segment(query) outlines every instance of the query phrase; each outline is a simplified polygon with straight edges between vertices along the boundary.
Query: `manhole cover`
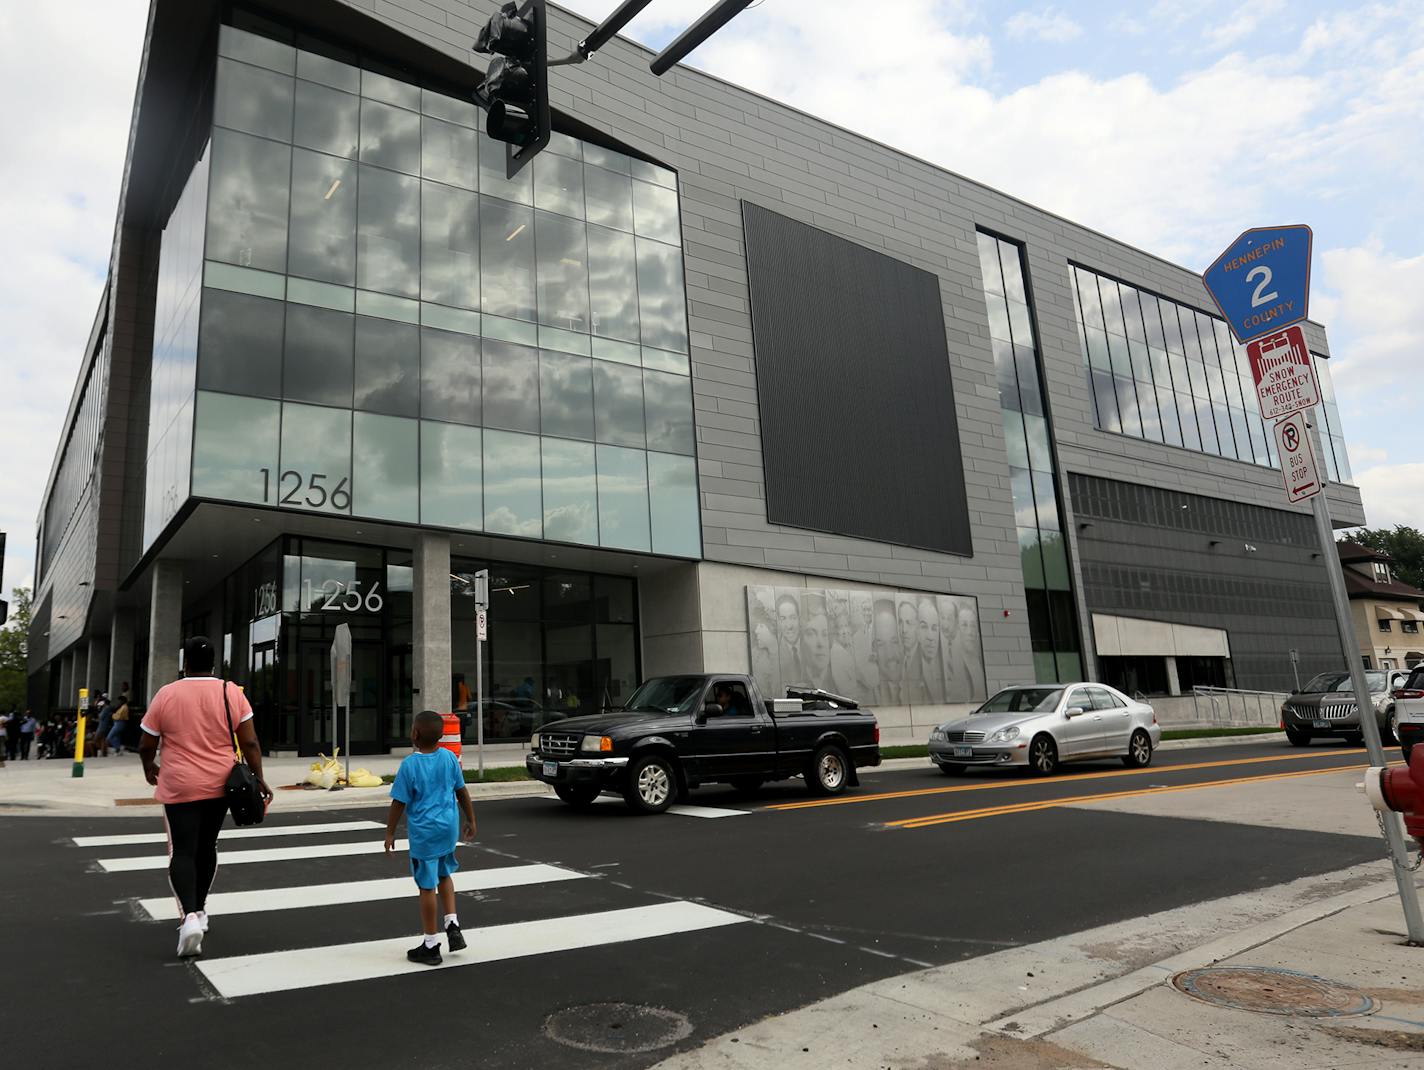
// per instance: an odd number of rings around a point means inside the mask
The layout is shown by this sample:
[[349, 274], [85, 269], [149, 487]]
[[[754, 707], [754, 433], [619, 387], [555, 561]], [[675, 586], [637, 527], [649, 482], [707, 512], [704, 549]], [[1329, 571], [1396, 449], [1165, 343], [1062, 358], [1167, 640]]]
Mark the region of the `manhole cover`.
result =
[[1378, 1008], [1375, 1000], [1356, 989], [1318, 977], [1284, 969], [1261, 967], [1216, 967], [1183, 972], [1173, 977], [1172, 984], [1180, 991], [1208, 1003], [1243, 1010], [1279, 1015], [1309, 1017], [1341, 1017], [1371, 1014]]
[[691, 1035], [694, 1027], [684, 1015], [658, 1007], [615, 1002], [581, 1005], [556, 1012], [546, 1019], [544, 1033], [558, 1043], [581, 1050], [605, 1053], [645, 1053], [669, 1046]]

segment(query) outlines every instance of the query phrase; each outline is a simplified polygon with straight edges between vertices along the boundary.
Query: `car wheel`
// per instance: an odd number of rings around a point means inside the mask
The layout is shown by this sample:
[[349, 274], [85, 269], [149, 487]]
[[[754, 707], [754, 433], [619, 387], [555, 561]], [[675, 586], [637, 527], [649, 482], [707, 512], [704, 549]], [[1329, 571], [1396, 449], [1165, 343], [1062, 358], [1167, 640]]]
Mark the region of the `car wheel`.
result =
[[1139, 729], [1134, 731], [1130, 739], [1128, 752], [1122, 759], [1124, 765], [1130, 768], [1142, 768], [1150, 765], [1153, 754], [1153, 750], [1150, 737], [1146, 731]]
[[1354, 732], [1346, 735], [1342, 737], [1344, 742], [1348, 745], [1354, 747], [1359, 747], [1364, 745], [1364, 737], [1362, 732]]
[[1056, 744], [1050, 735], [1041, 734], [1033, 738], [1029, 748], [1029, 769], [1036, 776], [1049, 776], [1058, 771], [1059, 760]]
[[593, 785], [554, 785], [554, 791], [560, 800], [577, 809], [583, 809], [591, 806], [600, 794], [600, 789]]
[[636, 759], [629, 765], [627, 784], [624, 793], [625, 801], [636, 813], [657, 814], [666, 811], [672, 804], [678, 791], [678, 786], [676, 773], [670, 761], [661, 755], [654, 754]]
[[838, 747], [829, 744], [821, 747], [814, 753], [805, 775], [805, 779], [811, 794], [821, 796], [837, 795], [844, 791], [849, 778], [847, 757], [844, 751]]
[[1298, 747], [1304, 747], [1310, 745], [1312, 737], [1309, 732], [1303, 732], [1292, 729], [1288, 727], [1285, 731], [1287, 738], [1291, 745]]
[[958, 776], [963, 775], [966, 771], [966, 766], [962, 764], [947, 763], [939, 765], [940, 772], [948, 776]]
[[1386, 727], [1386, 737], [1383, 742], [1387, 745], [1395, 744], [1399, 743], [1399, 720], [1397, 710], [1391, 709], [1388, 716]]
[[730, 783], [735, 792], [742, 796], [750, 796], [755, 794], [762, 786], [764, 782], [763, 778], [752, 776], [745, 776], [732, 779]]

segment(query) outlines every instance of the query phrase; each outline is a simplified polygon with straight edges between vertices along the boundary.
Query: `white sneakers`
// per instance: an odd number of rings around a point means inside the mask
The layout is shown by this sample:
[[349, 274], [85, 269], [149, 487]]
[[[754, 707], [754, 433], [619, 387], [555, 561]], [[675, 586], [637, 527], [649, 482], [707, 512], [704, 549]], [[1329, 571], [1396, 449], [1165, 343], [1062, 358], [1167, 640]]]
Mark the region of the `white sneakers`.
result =
[[179, 936], [177, 950], [178, 957], [183, 958], [192, 957], [201, 953], [202, 938], [206, 928], [205, 920], [196, 913], [188, 913], [179, 928]]
[[201, 925], [202, 932], [205, 933], [209, 930], [209, 917], [206, 911], [200, 911], [197, 912], [197, 916]]

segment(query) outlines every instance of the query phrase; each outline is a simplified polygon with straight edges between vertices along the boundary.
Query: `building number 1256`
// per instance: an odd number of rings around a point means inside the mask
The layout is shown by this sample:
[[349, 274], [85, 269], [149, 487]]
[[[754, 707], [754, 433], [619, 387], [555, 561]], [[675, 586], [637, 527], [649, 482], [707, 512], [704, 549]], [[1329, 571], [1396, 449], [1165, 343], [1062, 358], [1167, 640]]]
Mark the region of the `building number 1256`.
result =
[[[277, 504], [318, 509], [328, 506], [339, 511], [349, 510], [351, 503], [348, 477], [343, 476], [334, 486], [327, 487], [327, 480], [331, 477], [321, 473], [304, 474], [295, 470], [280, 471], [276, 489], [280, 496]], [[266, 467], [259, 470], [263, 480], [263, 502], [269, 502], [272, 496], [272, 471]]]

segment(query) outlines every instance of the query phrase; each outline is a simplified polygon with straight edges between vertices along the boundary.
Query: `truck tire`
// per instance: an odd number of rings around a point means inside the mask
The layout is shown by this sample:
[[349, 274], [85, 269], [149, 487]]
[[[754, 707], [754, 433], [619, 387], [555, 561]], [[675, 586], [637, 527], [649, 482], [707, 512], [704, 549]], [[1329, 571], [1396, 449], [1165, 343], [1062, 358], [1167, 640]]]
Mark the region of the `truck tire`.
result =
[[559, 799], [576, 809], [585, 809], [592, 805], [600, 794], [600, 789], [593, 785], [554, 785], [554, 790]]
[[844, 791], [850, 777], [849, 773], [850, 765], [845, 751], [840, 747], [827, 743], [816, 750], [805, 773], [805, 780], [811, 794], [818, 796], [827, 796], [838, 795]]
[[650, 754], [633, 760], [629, 765], [624, 797], [629, 807], [639, 814], [658, 814], [667, 810], [674, 802], [679, 790], [677, 774], [670, 760], [662, 754]]

